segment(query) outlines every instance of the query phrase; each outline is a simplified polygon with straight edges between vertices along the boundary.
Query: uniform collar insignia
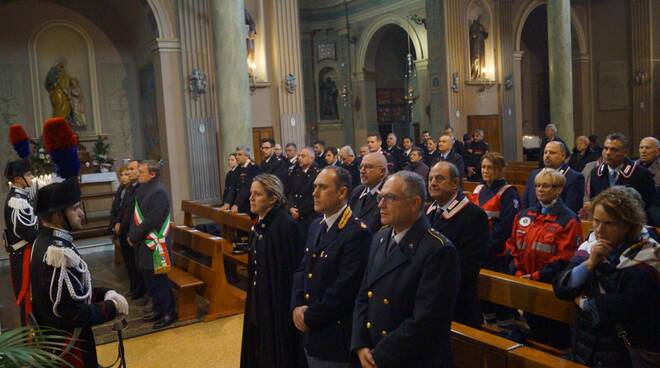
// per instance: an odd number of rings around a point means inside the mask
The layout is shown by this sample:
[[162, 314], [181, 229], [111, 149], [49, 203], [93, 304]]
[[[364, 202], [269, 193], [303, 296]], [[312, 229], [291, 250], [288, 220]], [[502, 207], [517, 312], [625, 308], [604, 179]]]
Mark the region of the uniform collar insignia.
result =
[[459, 201], [458, 197], [451, 202], [446, 211], [445, 210], [442, 215], [446, 220], [450, 219], [461, 211], [469, 202], [469, 201], [466, 197], [462, 197]]
[[352, 212], [350, 207], [348, 205], [340, 219], [338, 226], [339, 230], [342, 230], [346, 225], [352, 216]]
[[16, 193], [26, 197], [26, 198], [29, 197], [29, 193], [27, 190], [13, 186], [11, 188], [13, 189], [14, 193]]

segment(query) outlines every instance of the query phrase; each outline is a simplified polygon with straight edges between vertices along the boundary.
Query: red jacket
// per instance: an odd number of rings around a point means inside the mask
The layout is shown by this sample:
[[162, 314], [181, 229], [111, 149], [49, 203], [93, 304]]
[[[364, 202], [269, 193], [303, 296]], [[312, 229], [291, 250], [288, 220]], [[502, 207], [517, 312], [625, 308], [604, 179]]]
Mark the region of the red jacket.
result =
[[551, 282], [555, 274], [564, 269], [582, 241], [582, 231], [581, 224], [575, 213], [567, 207], [559, 198], [556, 203], [548, 210], [547, 214], [542, 214], [542, 208], [540, 204], [524, 210], [517, 216], [514, 222], [512, 234], [505, 247], [513, 257], [515, 268], [515, 276], [521, 276], [529, 274], [534, 281]]

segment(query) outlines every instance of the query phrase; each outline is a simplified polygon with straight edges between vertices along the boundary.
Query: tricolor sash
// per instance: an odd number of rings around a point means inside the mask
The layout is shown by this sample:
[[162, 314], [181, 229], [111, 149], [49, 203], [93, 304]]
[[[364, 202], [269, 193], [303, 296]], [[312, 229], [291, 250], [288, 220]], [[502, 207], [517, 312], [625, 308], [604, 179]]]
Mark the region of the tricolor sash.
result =
[[[167, 249], [166, 238], [169, 232], [170, 226], [170, 216], [169, 213], [161, 226], [158, 232], [154, 230], [150, 232], [145, 240], [145, 244], [152, 252], [154, 271], [155, 274], [160, 274], [167, 273], [171, 267], [171, 261], [169, 253]], [[134, 214], [134, 221], [137, 226], [143, 223], [144, 217], [136, 199]]]

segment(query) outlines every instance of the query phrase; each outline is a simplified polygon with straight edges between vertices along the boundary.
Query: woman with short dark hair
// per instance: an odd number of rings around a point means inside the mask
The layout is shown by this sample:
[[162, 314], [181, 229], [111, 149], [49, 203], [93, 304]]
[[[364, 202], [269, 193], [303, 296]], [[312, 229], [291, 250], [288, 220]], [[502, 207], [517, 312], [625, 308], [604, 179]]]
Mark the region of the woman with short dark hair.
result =
[[[646, 219], [643, 207], [628, 191], [613, 187], [602, 192], [592, 200], [593, 230], [592, 236], [579, 247], [566, 270], [557, 275], [554, 281], [555, 294], [562, 299], [576, 302], [576, 320], [571, 357], [574, 361], [591, 366], [608, 367], [633, 367], [660, 366], [660, 290], [658, 281], [660, 276], [660, 248], [657, 242], [650, 238], [644, 226]], [[632, 364], [632, 356], [649, 359], [646, 365]], [[631, 355], [629, 348], [638, 352]]]
[[291, 294], [293, 275], [301, 260], [303, 243], [300, 229], [284, 205], [284, 191], [282, 183], [275, 175], [261, 174], [256, 176], [252, 182], [250, 192], [250, 211], [257, 216], [257, 223], [251, 228], [249, 244], [248, 279], [241, 357], [241, 368], [263, 368], [267, 367], [282, 368], [297, 367], [303, 355], [301, 343], [290, 313]]

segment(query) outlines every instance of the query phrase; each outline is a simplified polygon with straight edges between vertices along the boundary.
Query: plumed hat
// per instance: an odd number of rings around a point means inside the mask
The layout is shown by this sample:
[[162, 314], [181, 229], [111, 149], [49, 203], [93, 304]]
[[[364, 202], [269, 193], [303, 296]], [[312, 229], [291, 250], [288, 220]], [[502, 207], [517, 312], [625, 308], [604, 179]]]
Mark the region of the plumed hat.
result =
[[60, 211], [75, 204], [80, 201], [81, 194], [78, 176], [80, 172], [80, 162], [78, 156], [77, 139], [69, 124], [63, 118], [57, 117], [46, 120], [43, 130], [43, 139], [44, 147], [50, 156], [55, 166], [55, 173], [65, 181], [50, 184], [38, 190], [37, 200], [36, 215], [41, 216]]
[[9, 161], [5, 168], [4, 175], [7, 180], [10, 180], [16, 177], [25, 175], [30, 169], [30, 163], [29, 159], [30, 151], [30, 140], [26, 132], [22, 126], [18, 124], [10, 125], [9, 132], [9, 141], [19, 158], [18, 160]]

